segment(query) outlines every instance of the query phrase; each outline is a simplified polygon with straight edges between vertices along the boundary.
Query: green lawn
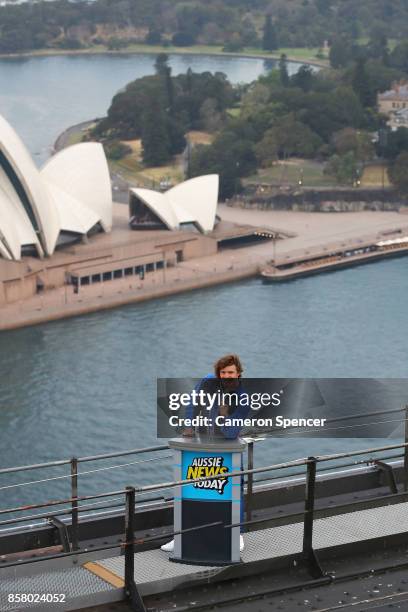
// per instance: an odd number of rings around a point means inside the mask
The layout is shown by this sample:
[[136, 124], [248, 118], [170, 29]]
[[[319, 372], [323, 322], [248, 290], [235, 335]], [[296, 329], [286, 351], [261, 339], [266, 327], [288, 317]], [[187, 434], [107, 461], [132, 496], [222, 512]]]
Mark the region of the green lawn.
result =
[[314, 61], [324, 64], [329, 64], [328, 59], [320, 60], [315, 57], [319, 50], [318, 48], [283, 48], [275, 52], [276, 55], [286, 54], [288, 58], [292, 58], [297, 60]]
[[[269, 168], [259, 169], [257, 173], [242, 180], [245, 185], [258, 184], [281, 186], [299, 187], [302, 180], [302, 187], [339, 187], [335, 178], [328, 176], [323, 173], [324, 164], [310, 160], [291, 160], [285, 163], [281, 162]], [[162, 167], [152, 168], [146, 168], [132, 156], [128, 156], [119, 161], [108, 160], [111, 170], [118, 172], [132, 183], [144, 184], [149, 187], [160, 182], [165, 177], [169, 177], [174, 184], [184, 180], [181, 166], [177, 157], [172, 163]], [[366, 167], [361, 178], [361, 187], [379, 187], [384, 183], [385, 188], [390, 185], [387, 173], [380, 164]]]
[[172, 184], [176, 184], [184, 180], [181, 160], [177, 157], [170, 163], [166, 165], [158, 167], [146, 167], [132, 155], [117, 161], [109, 159], [108, 163], [111, 172], [116, 173], [120, 175], [131, 184], [135, 184], [149, 188], [157, 189], [159, 184], [162, 180], [170, 180]]
[[226, 112], [227, 112], [228, 116], [233, 117], [239, 117], [241, 111], [240, 107], [230, 107], [232, 108], [228, 108]]
[[299, 186], [299, 181], [302, 181], [303, 187], [332, 186], [337, 186], [336, 179], [323, 174], [323, 164], [316, 162], [305, 160], [292, 160], [288, 163], [280, 163], [268, 168], [259, 169], [257, 173], [243, 180], [245, 184], [264, 184], [280, 186], [290, 186], [294, 187]]

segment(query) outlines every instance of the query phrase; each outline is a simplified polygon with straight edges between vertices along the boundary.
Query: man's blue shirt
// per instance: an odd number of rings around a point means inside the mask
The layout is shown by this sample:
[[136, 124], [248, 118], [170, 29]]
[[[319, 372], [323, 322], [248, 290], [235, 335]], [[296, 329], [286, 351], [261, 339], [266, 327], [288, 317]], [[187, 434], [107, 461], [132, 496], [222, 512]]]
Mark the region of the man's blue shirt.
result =
[[[236, 425], [224, 425], [217, 428], [222, 434], [225, 439], [236, 439], [241, 431], [242, 426]], [[227, 419], [243, 419], [247, 417], [250, 410], [250, 406], [242, 406], [238, 400], [238, 405], [232, 413], [228, 415]], [[206, 416], [212, 419], [212, 432], [216, 429], [215, 420], [219, 413], [219, 404], [215, 403], [211, 410], [205, 409]], [[206, 381], [216, 379], [216, 377], [212, 374], [208, 374], [195, 386], [195, 391], [199, 392]], [[195, 416], [194, 412], [196, 407], [191, 402], [186, 408], [185, 418], [191, 419]], [[238, 387], [233, 390], [225, 390], [224, 393], [233, 393], [237, 394], [238, 398], [245, 392], [240, 381]]]

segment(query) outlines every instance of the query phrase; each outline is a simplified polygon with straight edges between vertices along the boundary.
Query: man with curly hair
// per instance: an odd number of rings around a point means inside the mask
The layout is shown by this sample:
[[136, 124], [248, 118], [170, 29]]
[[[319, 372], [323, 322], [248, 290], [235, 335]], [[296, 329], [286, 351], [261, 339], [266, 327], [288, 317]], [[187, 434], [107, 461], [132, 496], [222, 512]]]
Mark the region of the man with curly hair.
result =
[[[216, 389], [220, 387], [223, 392], [227, 394], [235, 394], [238, 398], [243, 391], [241, 383], [241, 377], [243, 369], [240, 359], [237, 354], [227, 354], [217, 360], [214, 366], [214, 374], [209, 374], [201, 380], [195, 389], [197, 392], [203, 389], [214, 393]], [[214, 424], [216, 416], [232, 417], [230, 419], [242, 419], [246, 418], [250, 409], [248, 406], [241, 406], [238, 401], [238, 406], [234, 407], [224, 404], [214, 404], [210, 412], [209, 416]], [[241, 427], [230, 425], [225, 425], [221, 427], [217, 427], [213, 425], [210, 431], [200, 432], [208, 435], [222, 437], [226, 439], [236, 439], [240, 432]], [[241, 524], [244, 519], [244, 510], [243, 477], [241, 477]], [[161, 547], [164, 552], [171, 552], [174, 550], [174, 539]], [[191, 420], [194, 416], [194, 407], [191, 403], [186, 410], [186, 418]], [[193, 437], [195, 433], [193, 428], [186, 428], [182, 435], [188, 437]], [[244, 551], [244, 540], [242, 534], [243, 529], [241, 526], [240, 545], [240, 551]], [[240, 469], [243, 470], [243, 464]]]

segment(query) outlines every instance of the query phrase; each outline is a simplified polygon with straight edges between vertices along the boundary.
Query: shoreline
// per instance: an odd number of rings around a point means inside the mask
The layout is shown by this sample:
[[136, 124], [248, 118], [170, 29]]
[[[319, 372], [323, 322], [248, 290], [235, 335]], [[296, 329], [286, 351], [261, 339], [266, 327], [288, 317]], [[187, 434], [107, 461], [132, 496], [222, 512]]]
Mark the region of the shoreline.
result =
[[[64, 305], [59, 303], [53, 308], [44, 309], [40, 308], [29, 313], [17, 312], [14, 320], [4, 323], [0, 322], [0, 332], [18, 329], [84, 315], [142, 302], [164, 298], [174, 295], [213, 287], [239, 281], [257, 276], [259, 272], [259, 264], [253, 264], [247, 267], [218, 273], [198, 279], [180, 281], [176, 284], [164, 284], [146, 289], [142, 288], [124, 295], [121, 289], [107, 299], [102, 296], [85, 303], [80, 297], [74, 302]], [[19, 303], [11, 305], [16, 307]]]
[[[160, 53], [165, 53], [169, 55], [205, 55], [217, 57], [229, 57], [239, 59], [254, 59], [279, 61], [281, 54], [274, 54], [242, 52], [225, 52], [219, 49], [212, 51], [209, 49], [194, 50], [194, 47], [183, 48], [163, 47], [157, 47], [149, 48], [141, 45], [140, 48], [132, 49], [110, 50], [105, 48], [75, 49], [51, 49], [35, 50], [27, 52], [5, 53], [0, 53], [0, 59], [15, 59], [37, 57], [70, 56], [95, 55], [120, 55], [124, 56], [133, 55], [156, 55]], [[320, 68], [330, 68], [329, 62], [324, 60], [304, 59], [287, 55], [287, 62], [291, 63], [302, 64], [313, 66]]]
[[99, 119], [97, 118], [89, 120], [86, 120], [68, 127], [62, 132], [58, 135], [52, 146], [51, 150], [52, 152], [51, 156], [57, 153], [61, 150], [69, 146], [73, 146], [68, 144], [67, 140], [72, 133], [76, 133], [80, 132], [84, 129], [88, 128]]

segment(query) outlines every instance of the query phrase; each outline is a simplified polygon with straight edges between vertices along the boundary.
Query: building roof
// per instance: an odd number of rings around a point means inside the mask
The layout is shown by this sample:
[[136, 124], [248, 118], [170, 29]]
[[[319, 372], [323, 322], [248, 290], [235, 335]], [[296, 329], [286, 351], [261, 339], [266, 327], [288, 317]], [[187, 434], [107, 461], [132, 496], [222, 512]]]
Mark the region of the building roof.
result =
[[408, 100], [408, 82], [401, 82], [399, 83], [394, 83], [392, 89], [386, 91], [378, 94], [378, 98], [381, 100], [394, 100], [392, 99], [401, 100]]
[[172, 188], [163, 194], [152, 190], [135, 188], [130, 191], [135, 195], [171, 230], [179, 229], [183, 223], [195, 223], [203, 234], [213, 230], [215, 223], [218, 199], [219, 179], [218, 175], [205, 175], [190, 179]]
[[0, 116], [0, 255], [6, 259], [20, 260], [23, 246], [33, 246], [39, 256], [53, 254], [61, 232], [65, 231], [84, 235], [93, 227], [99, 223], [103, 230], [110, 231], [112, 224], [112, 198], [108, 168], [102, 145], [95, 143], [82, 143], [65, 149], [49, 160], [40, 172], [36, 166], [28, 151], [14, 130], [4, 118]]

